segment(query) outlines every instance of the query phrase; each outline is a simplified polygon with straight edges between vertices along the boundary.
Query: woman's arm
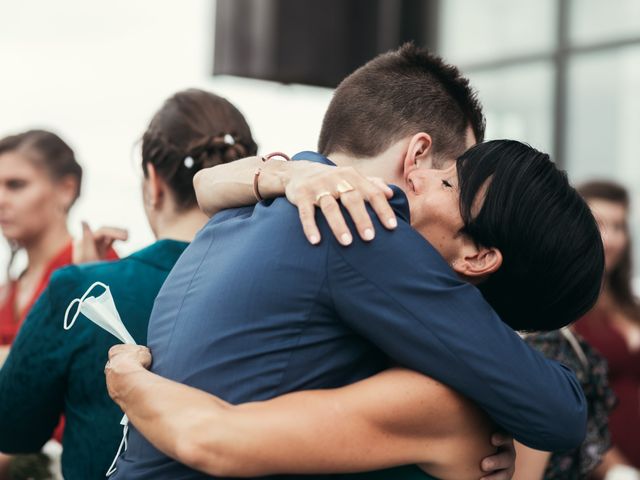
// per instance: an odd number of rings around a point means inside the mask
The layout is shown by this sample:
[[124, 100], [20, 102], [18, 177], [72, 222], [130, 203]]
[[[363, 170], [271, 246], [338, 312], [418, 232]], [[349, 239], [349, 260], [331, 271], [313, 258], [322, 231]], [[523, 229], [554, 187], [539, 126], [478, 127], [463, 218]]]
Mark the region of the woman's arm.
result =
[[268, 199], [283, 195], [289, 173], [289, 169], [284, 162], [277, 160], [263, 162], [261, 156], [252, 156], [235, 161], [200, 170], [195, 175], [193, 181], [198, 203], [202, 211], [209, 216], [213, 216], [220, 210], [256, 204], [257, 200], [253, 191], [253, 181], [256, 170], [260, 168], [259, 191], [263, 198]]
[[[479, 410], [461, 397], [437, 382], [414, 372], [402, 369], [392, 369], [352, 385], [338, 389], [292, 393], [272, 400], [233, 406], [211, 395], [160, 377], [144, 369], [150, 362], [148, 351], [139, 347], [117, 346], [110, 353], [110, 361], [106, 370], [109, 393], [125, 412], [141, 434], [167, 455], [195, 469], [217, 476], [259, 476], [277, 473], [333, 473], [365, 471], [406, 464], [421, 464], [426, 471], [443, 479], [479, 479], [483, 474], [479, 467], [483, 458], [496, 453], [489, 441], [493, 426]], [[490, 478], [510, 478], [510, 469]], [[496, 464], [493, 469], [505, 467]]]
[[515, 441], [516, 453], [516, 466], [514, 480], [543, 480], [545, 470], [547, 466], [551, 453], [530, 448]]
[[201, 170], [194, 177], [194, 186], [199, 206], [210, 217], [222, 209], [253, 205], [257, 201], [253, 188], [256, 171], [260, 169], [257, 184], [261, 196], [266, 199], [284, 196], [299, 209], [303, 229], [310, 243], [317, 244], [321, 238], [315, 220], [316, 205], [321, 209], [337, 239], [347, 246], [351, 241], [351, 235], [338, 204], [339, 199], [349, 213], [362, 239], [368, 241], [373, 239], [374, 228], [365, 204], [370, 204], [384, 225], [392, 230], [397, 224], [394, 213], [387, 201], [393, 196], [393, 191], [379, 178], [363, 176], [353, 167], [334, 167], [314, 162], [299, 160], [288, 162], [277, 160], [262, 161], [261, 157], [254, 156]]

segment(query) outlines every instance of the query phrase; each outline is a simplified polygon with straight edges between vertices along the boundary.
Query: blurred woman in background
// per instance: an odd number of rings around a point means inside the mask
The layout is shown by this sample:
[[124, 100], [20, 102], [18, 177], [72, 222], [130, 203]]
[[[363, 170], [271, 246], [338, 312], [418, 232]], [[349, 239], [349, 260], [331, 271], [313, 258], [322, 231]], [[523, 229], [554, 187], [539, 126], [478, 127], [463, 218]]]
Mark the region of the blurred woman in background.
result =
[[[31, 130], [20, 134], [10, 136], [0, 140], [0, 225], [3, 235], [11, 247], [11, 254], [8, 271], [18, 250], [25, 249], [28, 261], [25, 270], [15, 279], [9, 279], [0, 296], [0, 345], [7, 346], [12, 343], [22, 322], [40, 294], [45, 288], [53, 271], [72, 262], [72, 239], [67, 226], [68, 213], [81, 193], [82, 168], [76, 160], [73, 150], [59, 137], [53, 133], [42, 130]], [[104, 252], [107, 258], [117, 258], [113, 250]]]
[[[22, 324], [34, 303], [47, 286], [51, 275], [55, 270], [76, 261], [90, 260], [86, 253], [78, 256], [78, 251], [74, 251], [72, 238], [67, 225], [68, 213], [80, 195], [82, 176], [82, 168], [76, 160], [73, 150], [57, 134], [42, 130], [30, 130], [0, 139], [0, 225], [4, 238], [8, 241], [11, 251], [7, 270], [7, 283], [0, 291], [0, 363], [1, 367]], [[105, 229], [94, 237], [103, 257], [109, 259], [118, 258], [111, 245], [115, 238], [126, 239], [126, 233], [118, 229]], [[17, 278], [11, 278], [11, 267], [17, 252], [22, 249], [26, 252], [27, 266]], [[0, 471], [4, 470], [10, 459], [0, 453]], [[62, 440], [62, 423], [54, 435], [57, 440]], [[92, 234], [88, 226], [83, 225], [85, 238]], [[32, 463], [29, 458], [23, 457], [19, 462]]]
[[628, 194], [624, 187], [613, 182], [595, 181], [583, 185], [579, 190], [589, 204], [600, 227], [605, 250], [605, 262], [606, 275], [602, 293], [594, 309], [575, 325], [575, 330], [608, 360], [609, 368], [609, 381], [620, 403], [609, 417], [613, 448], [605, 455], [603, 463], [597, 471], [601, 478], [613, 465], [626, 464], [631, 465], [636, 469], [640, 468], [640, 306], [632, 290], [632, 270], [631, 244], [628, 223], [630, 201]]

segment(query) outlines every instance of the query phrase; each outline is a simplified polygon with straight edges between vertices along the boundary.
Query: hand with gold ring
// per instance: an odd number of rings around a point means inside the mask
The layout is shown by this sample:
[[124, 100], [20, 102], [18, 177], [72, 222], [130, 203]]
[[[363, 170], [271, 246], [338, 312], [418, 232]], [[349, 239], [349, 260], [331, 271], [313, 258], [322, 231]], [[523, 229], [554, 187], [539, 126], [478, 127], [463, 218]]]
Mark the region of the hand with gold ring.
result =
[[352, 244], [353, 238], [339, 204], [345, 207], [354, 223], [360, 237], [367, 242], [375, 237], [374, 226], [366, 205], [370, 204], [383, 226], [389, 229], [395, 228], [398, 224], [395, 215], [388, 201], [393, 195], [393, 191], [382, 179], [364, 176], [353, 167], [332, 167], [315, 163], [299, 161], [291, 163], [297, 168], [292, 169], [284, 189], [289, 201], [297, 206], [304, 231], [311, 244], [320, 243], [321, 236], [315, 220], [315, 208], [320, 208], [334, 235], [342, 245]]
[[355, 189], [349, 182], [345, 180], [341, 180], [336, 186], [336, 189], [339, 195], [353, 191]]
[[326, 190], [317, 194], [315, 198], [315, 204], [316, 206], [320, 206], [320, 202], [323, 197], [328, 196], [333, 197], [333, 195], [330, 191], [326, 191]]

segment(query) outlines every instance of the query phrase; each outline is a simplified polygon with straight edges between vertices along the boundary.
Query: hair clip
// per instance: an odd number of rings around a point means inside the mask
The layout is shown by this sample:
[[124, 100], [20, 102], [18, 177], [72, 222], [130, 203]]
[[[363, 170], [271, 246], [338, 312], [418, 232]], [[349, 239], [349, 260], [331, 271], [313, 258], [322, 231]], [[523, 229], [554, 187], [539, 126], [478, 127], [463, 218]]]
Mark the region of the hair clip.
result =
[[193, 167], [195, 163], [194, 159], [190, 156], [187, 156], [184, 160], [184, 166], [189, 169]]
[[223, 139], [224, 143], [231, 146], [235, 145], [236, 142], [234, 138], [231, 134], [225, 134]]

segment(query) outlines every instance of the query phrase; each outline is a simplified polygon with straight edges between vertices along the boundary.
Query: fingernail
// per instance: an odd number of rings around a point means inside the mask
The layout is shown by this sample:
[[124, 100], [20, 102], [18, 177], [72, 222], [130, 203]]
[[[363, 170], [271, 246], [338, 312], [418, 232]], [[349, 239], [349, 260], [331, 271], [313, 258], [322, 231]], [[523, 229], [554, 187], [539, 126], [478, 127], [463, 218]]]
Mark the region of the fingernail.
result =
[[393, 217], [388, 220], [388, 226], [391, 228], [396, 228], [397, 226], [397, 221], [395, 217]]
[[310, 243], [311, 243], [314, 245], [318, 244], [320, 240], [318, 236], [316, 235], [311, 235], [309, 238]]
[[352, 238], [350, 234], [345, 233], [343, 234], [342, 234], [340, 238], [343, 245], [347, 245], [351, 244], [352, 240]]
[[369, 241], [373, 239], [374, 237], [374, 232], [371, 228], [367, 228], [363, 233], [363, 239], [367, 241]]

